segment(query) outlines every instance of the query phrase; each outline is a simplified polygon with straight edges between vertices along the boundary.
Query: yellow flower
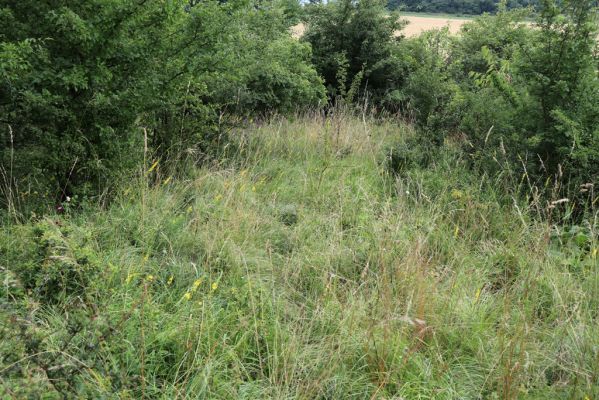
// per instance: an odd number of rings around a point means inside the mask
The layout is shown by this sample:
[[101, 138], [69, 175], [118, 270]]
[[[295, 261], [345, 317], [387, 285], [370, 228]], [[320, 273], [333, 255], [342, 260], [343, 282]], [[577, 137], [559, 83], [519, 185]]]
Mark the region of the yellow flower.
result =
[[220, 201], [222, 199], [222, 195], [221, 194], [217, 194], [219, 195], [216, 195], [214, 199], [216, 203], [217, 202]]
[[127, 276], [126, 280], [126, 284], [129, 284], [131, 282], [135, 275], [138, 275], [134, 273], [129, 273]]
[[174, 278], [175, 277], [171, 275], [168, 279], [167, 284], [168, 285], [170, 286], [173, 282]]
[[456, 226], [454, 232], [454, 238], [458, 238], [457, 237], [459, 233], [459, 228], [460, 227]]
[[169, 176], [163, 183], [163, 185], [167, 185], [172, 179], [172, 176]]
[[477, 303], [479, 299], [481, 294], [481, 288], [478, 288], [475, 295], [475, 300]]
[[203, 280], [204, 279], [200, 278], [194, 281], [192, 289], [194, 292], [197, 291], [197, 290], [201, 284]]
[[143, 257], [143, 263], [147, 262], [149, 258], [149, 256], [151, 255], [147, 254]]
[[594, 248], [592, 252], [592, 257], [594, 260], [597, 256], [599, 248]]
[[147, 276], [146, 279], [148, 282], [152, 282], [154, 280], [154, 276], [150, 274], [150, 275]]
[[457, 189], [453, 189], [451, 192], [451, 197], [456, 200], [461, 199], [463, 196], [463, 192]]
[[191, 205], [187, 208], [186, 212], [187, 210], [187, 213], [191, 213], [193, 211], [193, 207]]
[[190, 300], [192, 296], [193, 295], [189, 292], [186, 292], [183, 297], [186, 300]]
[[158, 166], [159, 162], [157, 159], [157, 162], [156, 160], [148, 170], [146, 173], [150, 173], [151, 172]]
[[212, 291], [213, 291], [217, 290], [218, 286], [218, 282], [213, 282], [211, 286]]

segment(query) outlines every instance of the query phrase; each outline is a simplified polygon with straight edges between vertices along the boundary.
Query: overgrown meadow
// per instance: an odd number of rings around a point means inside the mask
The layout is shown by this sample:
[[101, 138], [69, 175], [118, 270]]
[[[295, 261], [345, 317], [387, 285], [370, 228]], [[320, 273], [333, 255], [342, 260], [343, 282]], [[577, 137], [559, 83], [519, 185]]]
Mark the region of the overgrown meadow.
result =
[[319, 117], [279, 118], [232, 133], [232, 145], [223, 151], [221, 161], [184, 177], [163, 175], [159, 164], [146, 163], [108, 206], [89, 205], [82, 211], [34, 217], [24, 224], [5, 226], [0, 240], [3, 270], [2, 386], [3, 396], [63, 398], [75, 394], [90, 398], [380, 398], [595, 398], [598, 394], [598, 309], [599, 289], [596, 220], [572, 233], [539, 221], [529, 205], [498, 189], [492, 180], [472, 176], [459, 153], [447, 149], [424, 168], [413, 166], [391, 175], [385, 150], [415, 135], [409, 126], [345, 116]]
[[[465, 22], [457, 36], [442, 28], [409, 39], [400, 34], [405, 25], [383, 0], [335, 0], [302, 4], [292, 0], [88, 0], [32, 1], [0, 0], [0, 398], [5, 399], [307, 399], [599, 399], [599, 85], [598, 10], [596, 0], [539, 0], [535, 9], [515, 7], [526, 2], [470, 1], [452, 5], [452, 10], [497, 10]], [[305, 29], [300, 37], [291, 36], [299, 22]]]

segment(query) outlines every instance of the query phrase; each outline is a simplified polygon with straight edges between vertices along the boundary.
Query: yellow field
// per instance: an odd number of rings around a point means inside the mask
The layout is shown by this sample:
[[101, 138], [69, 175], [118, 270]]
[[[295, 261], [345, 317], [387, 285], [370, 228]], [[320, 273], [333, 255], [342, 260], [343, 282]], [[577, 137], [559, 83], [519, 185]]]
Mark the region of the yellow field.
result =
[[397, 34], [402, 34], [408, 37], [416, 36], [425, 31], [433, 29], [439, 29], [448, 26], [450, 33], [454, 34], [458, 33], [463, 24], [469, 21], [468, 19], [454, 18], [423, 17], [417, 16], [402, 16], [401, 19], [408, 21], [408, 25], [403, 30]]
[[[408, 25], [401, 31], [397, 31], [397, 35], [403, 34], [408, 37], [416, 36], [425, 31], [433, 29], [439, 29], [448, 26], [450, 33], [457, 34], [463, 24], [469, 21], [468, 19], [458, 18], [451, 18], [433, 17], [408, 15], [406, 16], [402, 16], [401, 19], [407, 21]], [[296, 37], [301, 37], [305, 30], [304, 24], [298, 24], [292, 28], [293, 35]]]

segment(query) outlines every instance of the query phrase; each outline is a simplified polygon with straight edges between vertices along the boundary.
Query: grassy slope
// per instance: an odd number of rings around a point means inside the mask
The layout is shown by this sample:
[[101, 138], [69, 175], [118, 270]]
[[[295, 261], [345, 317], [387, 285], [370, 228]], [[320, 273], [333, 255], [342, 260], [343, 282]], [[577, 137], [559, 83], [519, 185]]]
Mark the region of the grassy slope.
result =
[[[547, 225], [534, 223], [512, 200], [464, 172], [463, 161], [451, 154], [437, 154], [430, 169], [413, 169], [394, 180], [381, 166], [386, 148], [412, 132], [405, 127], [350, 118], [334, 120], [275, 120], [263, 126], [239, 133], [231, 163], [195, 171], [193, 180], [171, 179], [147, 190], [133, 183], [107, 211], [93, 209], [71, 217], [53, 217], [25, 225], [6, 227], [0, 239], [0, 263], [7, 268], [3, 320], [18, 314], [21, 326], [41, 334], [36, 348], [15, 325], [3, 333], [0, 382], [8, 395], [51, 388], [44, 374], [50, 364], [58, 365], [52, 376], [67, 372], [77, 391], [95, 397], [117, 391], [118, 397], [265, 398], [339, 399], [396, 398], [580, 398], [597, 396], [599, 332], [596, 316], [599, 301], [597, 259], [575, 246], [552, 246]], [[83, 295], [79, 286], [69, 289], [74, 296], [54, 300], [39, 288], [48, 285], [47, 274], [57, 267], [84, 270], [93, 275]], [[83, 328], [67, 334], [75, 314], [70, 307], [94, 309], [91, 321], [82, 313]], [[28, 294], [19, 288], [28, 273], [39, 277]], [[45, 354], [26, 359], [27, 346]]]

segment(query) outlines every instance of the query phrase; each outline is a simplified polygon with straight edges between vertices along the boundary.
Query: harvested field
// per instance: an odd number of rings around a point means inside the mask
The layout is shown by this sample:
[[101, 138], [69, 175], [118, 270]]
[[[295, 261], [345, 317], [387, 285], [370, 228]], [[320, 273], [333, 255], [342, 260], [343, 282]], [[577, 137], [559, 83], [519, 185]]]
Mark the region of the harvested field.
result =
[[433, 29], [440, 29], [446, 26], [449, 26], [449, 32], [453, 34], [458, 33], [463, 24], [471, 20], [462, 18], [449, 18], [407, 15], [409, 16], [402, 16], [401, 19], [408, 21], [408, 25], [400, 32], [407, 37], [411, 37], [416, 36], [425, 31]]
[[[439, 29], [448, 26], [450, 33], [454, 34], [458, 33], [463, 24], [470, 20], [466, 18], [459, 18], [440, 16], [441, 17], [431, 16], [402, 15], [400, 19], [408, 21], [407, 25], [401, 32], [397, 32], [397, 35], [403, 34], [407, 37], [414, 37], [425, 31], [433, 29]], [[298, 24], [292, 28], [293, 37], [301, 37], [305, 30], [304, 24]]]

